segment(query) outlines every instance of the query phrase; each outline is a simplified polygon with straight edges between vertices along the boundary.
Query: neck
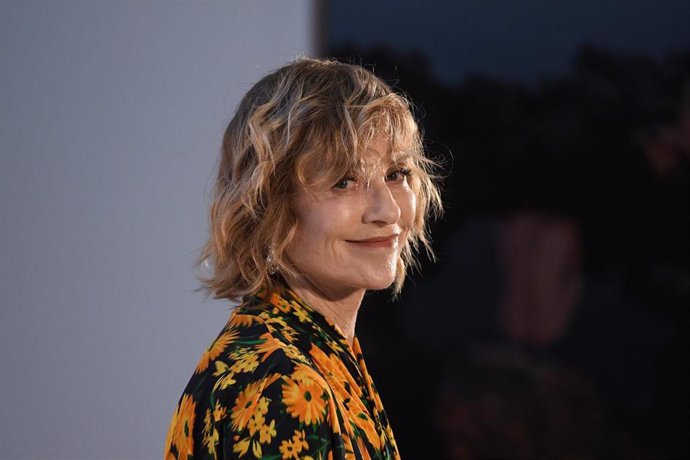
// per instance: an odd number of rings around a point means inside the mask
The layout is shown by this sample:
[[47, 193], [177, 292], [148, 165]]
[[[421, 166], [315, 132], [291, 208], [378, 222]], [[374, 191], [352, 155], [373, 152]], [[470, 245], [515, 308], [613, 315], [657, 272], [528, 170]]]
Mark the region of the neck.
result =
[[297, 295], [311, 307], [336, 325], [343, 333], [350, 344], [352, 345], [355, 333], [355, 327], [358, 311], [365, 292], [363, 289], [350, 290], [346, 292], [334, 293], [330, 293], [320, 289], [313, 283], [306, 279], [290, 279], [287, 284]]

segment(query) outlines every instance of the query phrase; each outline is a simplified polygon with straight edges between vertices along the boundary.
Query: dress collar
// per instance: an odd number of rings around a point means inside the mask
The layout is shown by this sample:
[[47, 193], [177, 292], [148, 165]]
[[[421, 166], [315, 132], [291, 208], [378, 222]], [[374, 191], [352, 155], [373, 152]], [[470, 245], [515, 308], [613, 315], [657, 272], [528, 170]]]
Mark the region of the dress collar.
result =
[[259, 308], [273, 317], [281, 317], [302, 334], [309, 336], [315, 335], [326, 340], [337, 349], [347, 350], [354, 358], [359, 350], [359, 346], [356, 335], [353, 339], [353, 345], [351, 346], [341, 328], [307, 303], [291, 289], [284, 287], [269, 294], [263, 291], [252, 297], [245, 299], [245, 305]]

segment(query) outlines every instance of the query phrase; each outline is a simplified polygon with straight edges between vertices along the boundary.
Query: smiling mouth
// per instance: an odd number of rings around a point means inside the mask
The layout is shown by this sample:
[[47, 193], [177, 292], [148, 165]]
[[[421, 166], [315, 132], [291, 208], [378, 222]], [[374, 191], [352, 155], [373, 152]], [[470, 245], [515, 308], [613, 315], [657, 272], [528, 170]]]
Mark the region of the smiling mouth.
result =
[[356, 244], [361, 247], [374, 248], [392, 248], [396, 246], [398, 242], [398, 236], [400, 236], [395, 234], [383, 237], [378, 237], [360, 240], [346, 240], [350, 243]]

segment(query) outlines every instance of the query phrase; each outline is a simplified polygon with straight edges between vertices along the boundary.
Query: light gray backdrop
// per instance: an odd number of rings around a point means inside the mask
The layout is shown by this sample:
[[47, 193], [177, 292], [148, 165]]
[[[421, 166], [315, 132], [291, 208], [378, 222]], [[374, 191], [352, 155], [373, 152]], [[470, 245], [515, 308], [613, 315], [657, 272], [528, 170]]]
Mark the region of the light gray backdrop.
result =
[[222, 132], [242, 94], [264, 73], [297, 56], [313, 53], [314, 0], [195, 2], [135, 1], [0, 1], [0, 458], [162, 458], [166, 427], [179, 396], [203, 350], [227, 320], [228, 304], [208, 301], [196, 289], [194, 260], [206, 234], [206, 207]]

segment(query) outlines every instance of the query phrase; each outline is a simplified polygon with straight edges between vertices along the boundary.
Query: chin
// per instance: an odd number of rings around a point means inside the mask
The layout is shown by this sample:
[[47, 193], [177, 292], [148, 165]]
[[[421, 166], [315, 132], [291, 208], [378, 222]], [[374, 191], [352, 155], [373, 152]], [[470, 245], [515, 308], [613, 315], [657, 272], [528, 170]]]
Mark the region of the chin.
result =
[[372, 278], [369, 279], [368, 282], [367, 290], [384, 290], [390, 287], [395, 281], [395, 276], [384, 279], [379, 280]]
[[363, 272], [365, 275], [364, 284], [368, 290], [383, 290], [388, 288], [395, 282], [397, 273], [396, 267], [388, 264], [375, 270], [368, 270]]

